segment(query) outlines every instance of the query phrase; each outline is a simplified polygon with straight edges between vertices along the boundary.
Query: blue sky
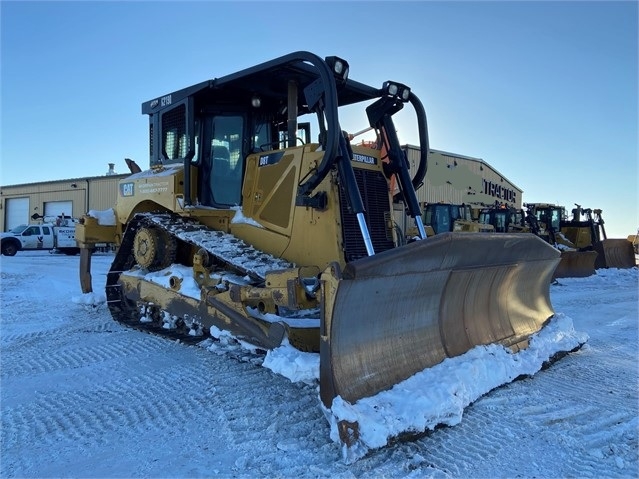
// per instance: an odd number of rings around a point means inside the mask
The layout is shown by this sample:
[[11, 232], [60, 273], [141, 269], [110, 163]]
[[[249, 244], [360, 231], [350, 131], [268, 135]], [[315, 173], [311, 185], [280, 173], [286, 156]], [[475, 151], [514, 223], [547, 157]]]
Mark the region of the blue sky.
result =
[[[625, 237], [639, 228], [638, 164], [638, 2], [566, 2], [380, 2], [362, 1], [340, 2], [204, 2], [17, 2], [1, 1], [1, 185], [6, 185], [104, 174], [112, 162], [120, 174], [127, 171], [123, 158], [130, 157], [148, 166], [147, 117], [140, 114], [142, 102], [207, 79], [217, 77], [296, 50], [309, 50], [321, 56], [336, 55], [349, 60], [351, 78], [374, 85], [393, 79], [409, 85], [425, 104], [432, 148], [484, 159], [523, 190], [524, 202], [554, 202], [570, 208], [575, 204], [602, 209], [609, 237]], [[398, 131], [401, 143], [417, 143], [410, 110], [399, 114]], [[341, 122], [345, 130], [357, 131], [368, 126], [364, 112], [350, 112]]]

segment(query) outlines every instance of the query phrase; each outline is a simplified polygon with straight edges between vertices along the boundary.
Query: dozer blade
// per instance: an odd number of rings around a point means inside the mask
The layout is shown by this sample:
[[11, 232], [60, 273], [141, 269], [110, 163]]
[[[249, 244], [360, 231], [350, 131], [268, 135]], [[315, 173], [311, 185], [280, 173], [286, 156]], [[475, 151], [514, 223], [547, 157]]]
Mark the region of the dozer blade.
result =
[[595, 274], [595, 262], [598, 256], [597, 251], [577, 251], [565, 250], [561, 252], [561, 260], [554, 273], [554, 278], [587, 277]]
[[626, 239], [606, 239], [595, 245], [595, 249], [599, 254], [595, 266], [598, 268], [631, 268], [637, 265], [632, 243]]
[[553, 314], [549, 296], [551, 278], [560, 258], [560, 252], [533, 234], [445, 233], [347, 264], [343, 272], [335, 265], [324, 272], [324, 311], [321, 328], [320, 392], [323, 404], [329, 409], [336, 395], [351, 403], [388, 389], [418, 372], [437, 364], [446, 358], [460, 355], [479, 345], [498, 343], [515, 350], [527, 347], [529, 337], [538, 331]]

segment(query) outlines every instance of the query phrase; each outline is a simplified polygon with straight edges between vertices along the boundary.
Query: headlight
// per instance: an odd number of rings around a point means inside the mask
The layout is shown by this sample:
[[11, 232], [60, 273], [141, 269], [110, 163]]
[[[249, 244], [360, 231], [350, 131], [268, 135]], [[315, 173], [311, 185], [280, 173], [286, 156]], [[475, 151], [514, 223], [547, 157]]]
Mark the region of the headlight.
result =
[[410, 97], [410, 88], [400, 83], [392, 82], [388, 81], [383, 84], [382, 90], [385, 91], [388, 96], [394, 97], [403, 101], [404, 102], [408, 101]]
[[324, 58], [326, 62], [333, 72], [335, 77], [340, 81], [344, 82], [348, 77], [349, 70], [349, 66], [348, 62], [338, 57], [334, 56]]

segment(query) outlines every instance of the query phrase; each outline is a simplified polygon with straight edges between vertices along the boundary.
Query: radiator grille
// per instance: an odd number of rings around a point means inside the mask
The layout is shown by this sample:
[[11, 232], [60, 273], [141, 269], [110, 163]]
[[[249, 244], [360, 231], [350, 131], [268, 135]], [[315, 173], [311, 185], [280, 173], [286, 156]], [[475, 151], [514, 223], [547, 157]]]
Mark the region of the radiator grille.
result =
[[[358, 186], [364, 205], [365, 210], [364, 214], [375, 253], [384, 251], [394, 247], [392, 232], [388, 227], [391, 215], [387, 181], [381, 172], [355, 168], [354, 171]], [[348, 209], [346, 196], [342, 188], [340, 188], [340, 201], [342, 224], [343, 245], [346, 263], [367, 256], [366, 248], [359, 227], [356, 215]]]

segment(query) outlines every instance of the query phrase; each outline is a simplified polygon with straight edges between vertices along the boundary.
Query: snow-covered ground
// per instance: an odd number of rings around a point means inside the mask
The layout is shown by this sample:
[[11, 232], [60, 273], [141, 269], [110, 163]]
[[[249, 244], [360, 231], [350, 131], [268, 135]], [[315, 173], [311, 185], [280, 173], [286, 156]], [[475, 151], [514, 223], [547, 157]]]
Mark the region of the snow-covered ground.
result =
[[[589, 336], [586, 346], [530, 378], [515, 382], [490, 392], [466, 408], [460, 424], [436, 430], [418, 439], [392, 444], [347, 465], [319, 405], [316, 385], [311, 381], [293, 382], [254, 361], [238, 361], [214, 348], [187, 346], [121, 327], [112, 321], [105, 305], [85, 305], [79, 291], [78, 258], [41, 252], [21, 252], [14, 257], [1, 257], [0, 363], [1, 437], [0, 477], [506, 477], [638, 477], [638, 415], [638, 270], [600, 270], [590, 278], [563, 279], [551, 288], [551, 299], [558, 317], [571, 320], [576, 330]], [[94, 290], [102, 291], [112, 254], [96, 254], [93, 258]], [[268, 359], [275, 370], [285, 351]], [[297, 365], [302, 371], [314, 362]]]

